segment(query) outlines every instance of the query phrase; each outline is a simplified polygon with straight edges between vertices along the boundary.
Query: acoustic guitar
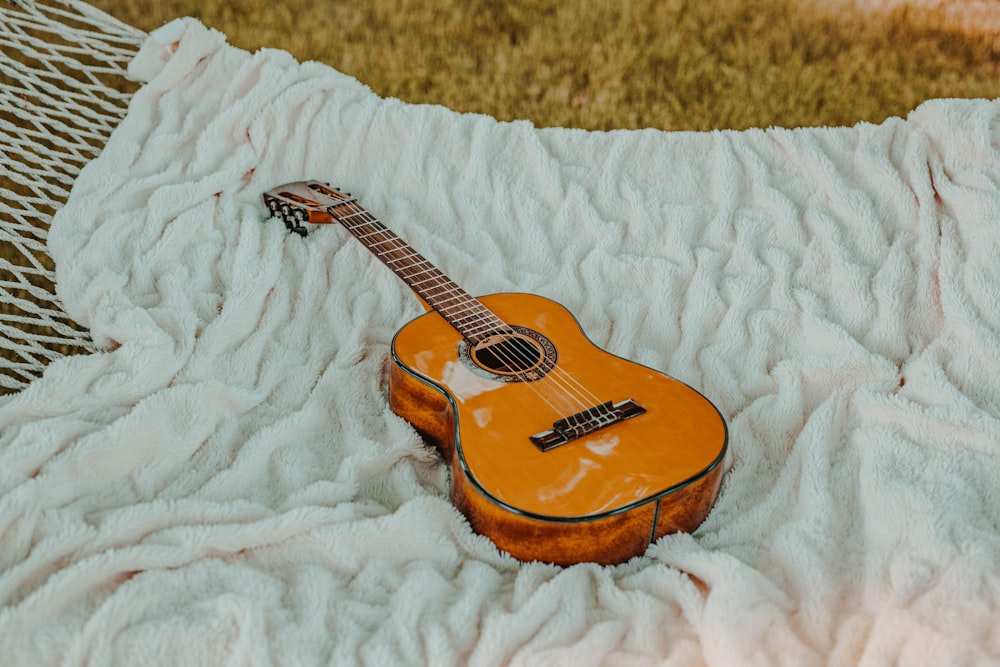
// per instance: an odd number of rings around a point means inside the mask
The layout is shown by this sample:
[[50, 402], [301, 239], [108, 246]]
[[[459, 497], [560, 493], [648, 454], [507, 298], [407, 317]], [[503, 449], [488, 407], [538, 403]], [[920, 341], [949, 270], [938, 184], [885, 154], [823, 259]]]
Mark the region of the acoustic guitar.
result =
[[540, 296], [513, 292], [473, 298], [346, 193], [317, 181], [283, 184], [263, 194], [266, 207], [292, 231], [305, 236], [309, 225], [339, 223], [410, 287], [430, 311], [401, 327], [391, 343], [389, 406], [439, 449], [450, 468], [451, 499], [475, 530], [517, 559], [569, 565], [581, 562], [615, 564], [644, 553], [650, 543], [669, 532], [694, 530], [707, 516], [719, 491], [728, 427], [716, 407], [698, 391], [669, 376], [604, 351], [591, 342], [566, 307]]

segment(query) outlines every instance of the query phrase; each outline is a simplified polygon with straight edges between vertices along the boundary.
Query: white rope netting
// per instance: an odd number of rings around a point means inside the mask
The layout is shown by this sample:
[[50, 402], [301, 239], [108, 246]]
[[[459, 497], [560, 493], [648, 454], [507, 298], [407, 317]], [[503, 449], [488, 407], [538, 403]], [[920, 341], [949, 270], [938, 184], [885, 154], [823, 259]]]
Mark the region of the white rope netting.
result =
[[0, 0], [0, 394], [20, 389], [40, 374], [48, 362], [66, 354], [92, 350], [91, 338], [65, 315], [54, 293], [54, 267], [46, 248], [46, 238], [53, 213], [67, 198], [74, 179], [84, 165], [100, 152], [114, 127], [125, 113], [131, 86], [124, 74], [145, 34], [84, 3], [73, 0]]

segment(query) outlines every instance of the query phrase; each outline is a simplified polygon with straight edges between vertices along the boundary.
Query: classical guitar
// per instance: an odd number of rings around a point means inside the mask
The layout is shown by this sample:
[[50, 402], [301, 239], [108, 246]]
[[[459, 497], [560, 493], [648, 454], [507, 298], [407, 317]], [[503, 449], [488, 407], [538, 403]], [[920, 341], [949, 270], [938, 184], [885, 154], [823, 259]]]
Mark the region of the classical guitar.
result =
[[650, 543], [666, 533], [694, 530], [706, 517], [718, 495], [727, 443], [726, 423], [713, 404], [693, 388], [659, 372], [608, 353], [590, 342], [571, 313], [559, 304], [537, 295], [510, 293], [473, 298], [347, 194], [317, 181], [281, 185], [264, 194], [265, 205], [292, 231], [305, 235], [309, 225], [339, 223], [415, 291], [429, 311], [401, 328], [392, 341], [389, 380], [389, 406], [439, 449], [450, 467], [451, 498], [473, 527], [515, 558], [567, 565], [580, 562], [619, 563], [644, 552]]

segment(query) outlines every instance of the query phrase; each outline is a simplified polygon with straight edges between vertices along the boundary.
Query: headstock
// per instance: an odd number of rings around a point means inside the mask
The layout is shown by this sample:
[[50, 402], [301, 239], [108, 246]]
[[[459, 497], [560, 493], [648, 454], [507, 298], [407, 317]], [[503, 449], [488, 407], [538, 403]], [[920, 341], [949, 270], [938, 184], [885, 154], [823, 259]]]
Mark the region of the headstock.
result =
[[283, 220], [288, 229], [303, 236], [307, 234], [306, 223], [315, 224], [331, 224], [338, 221], [332, 211], [334, 207], [345, 205], [357, 201], [348, 193], [344, 193], [328, 184], [316, 181], [301, 181], [286, 184], [271, 189], [263, 194], [264, 203], [273, 216]]

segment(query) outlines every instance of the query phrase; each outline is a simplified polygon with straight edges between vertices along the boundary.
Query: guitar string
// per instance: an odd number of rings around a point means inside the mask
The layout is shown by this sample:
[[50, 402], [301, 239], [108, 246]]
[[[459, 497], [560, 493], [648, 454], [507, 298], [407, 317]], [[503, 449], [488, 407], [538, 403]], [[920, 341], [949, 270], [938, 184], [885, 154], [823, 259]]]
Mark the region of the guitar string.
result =
[[[431, 275], [427, 279], [410, 283], [415, 287], [427, 282], [439, 282], [435, 287], [445, 287], [446, 291], [433, 296], [437, 299], [451, 300], [454, 304], [441, 308], [448, 312], [459, 305], [472, 314], [450, 321], [454, 327], [465, 329], [467, 334], [477, 335], [489, 333], [506, 337], [507, 342], [518, 343], [524, 346], [518, 353], [521, 358], [513, 358], [505, 354], [507, 362], [514, 372], [525, 372], [535, 365], [533, 350], [519, 337], [511, 335], [496, 325], [498, 324], [505, 328], [509, 326], [481, 303], [463, 291], [443, 274], [437, 276]], [[380, 257], [394, 252], [407, 251], [407, 255], [392, 258], [388, 261], [395, 263], [406, 260], [412, 260], [420, 255], [398, 238], [394, 238], [390, 230], [380, 230], [372, 224], [375, 220], [365, 220], [375, 231], [362, 234], [364, 238], [381, 235], [390, 237], [381, 239], [377, 242], [383, 246], [390, 242], [401, 244], [397, 247], [375, 253]], [[438, 269], [421, 257], [419, 262], [408, 265], [418, 270], [404, 276], [409, 280], [421, 274], [427, 274]], [[464, 320], [473, 320], [479, 326], [458, 325]], [[419, 264], [425, 264], [427, 268], [420, 268]], [[451, 317], [452, 313], [445, 313]]]
[[[434, 283], [433, 301], [450, 301], [450, 305], [438, 307], [449, 324], [460, 332], [468, 339], [477, 339], [481, 342], [493, 335], [502, 338], [501, 342], [491, 347], [491, 351], [512, 375], [522, 375], [538, 365], [538, 360], [527, 342], [507, 330], [509, 326], [479, 301], [465, 293], [444, 276], [432, 276], [424, 280], [410, 284], [415, 286], [428, 282]], [[559, 378], [563, 370], [554, 363], [546, 375], [535, 381], [526, 381], [529, 388], [559, 416], [568, 413], [566, 400], [572, 411], [587, 407], [581, 395]], [[399, 272], [409, 279], [427, 274], [426, 269], [420, 269], [418, 264], [409, 264], [416, 270], [406, 273], [402, 268]], [[556, 385], [556, 393], [540, 391], [542, 380]], [[470, 314], [455, 319], [453, 311], [457, 308]], [[553, 401], [559, 399], [563, 407], [556, 406]], [[411, 255], [399, 259], [414, 259]], [[540, 354], [544, 360], [544, 351]]]
[[[464, 329], [466, 333], [477, 336], [490, 333], [505, 336], [507, 342], [525, 343], [518, 337], [511, 336], [496, 325], [509, 326], [480, 302], [465, 293], [444, 275], [435, 276], [431, 272], [437, 269], [423, 258], [418, 262], [411, 261], [420, 255], [398, 238], [393, 238], [391, 231], [379, 229], [372, 224], [375, 220], [365, 220], [368, 226], [374, 228], [373, 232], [362, 233], [363, 240], [373, 236], [390, 236], [379, 239], [378, 244], [384, 246], [392, 242], [400, 245], [376, 253], [380, 258], [393, 252], [406, 251], [408, 255], [398, 256], [385, 261], [395, 263], [408, 260], [412, 262], [407, 266], [416, 270], [404, 275], [414, 287], [430, 282], [438, 282], [433, 287], [446, 289], [434, 295], [435, 299], [452, 300], [452, 305], [442, 307], [442, 310], [450, 311], [459, 306], [463, 307], [470, 315], [449, 321], [456, 328]], [[526, 372], [536, 365], [530, 348], [526, 347], [518, 352], [520, 359], [503, 353], [504, 360], [513, 372]], [[422, 274], [430, 276], [420, 281], [413, 281], [414, 277]], [[460, 325], [464, 320], [471, 320], [474, 326]], [[449, 317], [453, 317], [453, 313], [445, 312]], [[419, 264], [425, 264], [426, 268], [421, 268]], [[505, 348], [500, 347], [498, 353]]]
[[[486, 333], [506, 334], [498, 325], [506, 328], [507, 324], [493, 313], [480, 302], [470, 296], [444, 275], [384, 226], [381, 230], [375, 225], [380, 223], [369, 213], [362, 210], [344, 218], [350, 218], [360, 214], [365, 214], [370, 217], [363, 222], [375, 231], [362, 232], [363, 238], [380, 236], [377, 245], [384, 248], [374, 253], [381, 259], [387, 255], [403, 252], [407, 253], [382, 260], [386, 263], [397, 264], [404, 261], [410, 262], [406, 267], [392, 267], [403, 275], [415, 289], [426, 283], [435, 283], [426, 290], [437, 289], [438, 293], [434, 294], [435, 299], [453, 302], [449, 305], [440, 307], [449, 317], [453, 327], [464, 329], [467, 334], [478, 335]], [[521, 360], [530, 365], [513, 370], [522, 372], [528, 370], [534, 363], [531, 357], [531, 349], [527, 348]], [[470, 314], [455, 319], [452, 310], [459, 306]], [[426, 276], [423, 280], [413, 280], [421, 275]], [[510, 341], [520, 341], [520, 338], [512, 337]], [[387, 247], [390, 243], [397, 244], [396, 247]], [[466, 320], [470, 320], [470, 324], [462, 324]], [[412, 269], [408, 274], [405, 269]]]
[[[359, 228], [366, 225], [375, 231], [362, 232], [363, 241], [367, 242], [368, 237], [383, 236], [377, 242], [381, 247], [394, 242], [398, 247], [376, 252], [376, 256], [385, 263], [395, 263], [419, 257], [420, 261], [409, 265], [418, 269], [406, 278], [410, 279], [422, 273], [429, 276], [424, 282], [444, 280], [445, 293], [433, 295], [437, 300], [444, 296], [456, 303], [443, 309], [450, 310], [459, 304], [467, 309], [470, 305], [485, 312], [485, 316], [472, 310], [472, 314], [464, 319], [479, 320], [481, 326], [465, 329], [475, 334], [489, 333], [503, 337], [513, 348], [513, 356], [507, 352], [505, 345], [497, 345], [498, 357], [516, 373], [524, 373], [536, 365], [534, 358], [537, 353], [528, 342], [517, 336], [498, 328], [491, 322], [491, 318], [506, 328], [510, 326], [476, 299], [448, 286], [455, 284], [444, 275], [434, 276], [430, 271], [439, 271], [354, 200], [338, 204], [353, 211], [349, 216], [336, 216], [345, 222], [357, 217], [362, 218], [362, 225], [351, 222], [348, 228]], [[575, 378], [555, 363], [542, 379], [526, 383], [531, 385], [549, 379], [561, 393], [584, 410], [600, 405], [600, 399]], [[536, 390], [536, 394], [557, 413], [562, 412]], [[402, 251], [409, 254], [385, 259], [385, 255]], [[426, 268], [419, 268], [419, 264], [427, 264]], [[476, 328], [483, 328], [479, 333]]]
[[[522, 374], [537, 366], [539, 359], [538, 351], [526, 339], [511, 332], [503, 321], [493, 315], [484, 318], [479, 312], [465, 318], [482, 322], [474, 328], [465, 327], [466, 333], [482, 337], [498, 336], [501, 340], [491, 349], [498, 361], [504, 364], [509, 371], [515, 374]], [[564, 416], [583, 411], [598, 404], [597, 398], [578, 382], [575, 378], [553, 363], [542, 377], [534, 381], [547, 388], [551, 385], [555, 392], [547, 391], [548, 395], [553, 397], [558, 396], [569, 402], [562, 409], [556, 408], [549, 399], [544, 399], [558, 415]], [[496, 320], [501, 326], [491, 323], [490, 319]], [[490, 311], [478, 306], [489, 315]]]
[[[433, 280], [443, 281], [438, 287], [444, 286], [454, 304], [437, 308], [447, 319], [453, 315], [444, 311], [452, 310], [456, 305], [464, 305], [467, 309], [470, 302], [487, 314], [485, 319], [473, 309], [470, 316], [462, 319], [481, 319], [479, 326], [466, 331], [474, 331], [481, 328], [484, 333], [491, 332], [521, 348], [520, 359], [503, 352], [504, 361], [512, 368], [518, 369], [517, 363], [524, 363], [528, 365], [520, 367], [522, 373], [534, 365], [530, 345], [520, 337], [511, 335], [508, 325], [480, 302], [466, 293], [452, 281], [390, 230], [355, 200], [342, 199], [337, 203], [327, 208], [342, 224], [357, 216], [363, 216], [362, 224], [358, 225], [353, 222], [343, 225], [370, 249], [368, 236], [381, 235], [385, 237], [379, 241], [377, 245], [399, 244], [399, 247], [376, 253], [377, 257], [396, 272], [402, 272], [390, 264], [419, 257], [419, 262], [410, 262], [409, 267], [418, 267], [421, 263], [428, 267], [417, 271], [431, 276], [426, 282]], [[599, 411], [593, 412], [601, 404], [596, 396], [574, 377], [555, 364], [541, 380], [527, 383], [531, 390], [558, 415], [565, 414], [549, 401], [534, 384], [543, 382], [556, 384], [563, 396], [576, 401], [583, 409], [579, 412], [587, 412], [589, 418], [603, 421], [606, 416]], [[593, 402], [590, 406], [581, 400], [571, 386], [566, 384], [566, 379], [578, 387], [584, 394], [588, 394]], [[352, 211], [351, 215], [343, 216], [337, 215], [334, 209], [342, 206]], [[401, 251], [408, 254], [384, 259], [384, 255]], [[365, 233], [357, 233], [364, 224], [376, 231]], [[490, 317], [505, 328], [501, 330], [490, 323]], [[435, 294], [434, 299], [440, 299], [445, 294]], [[573, 417], [577, 413], [566, 415], [566, 418]], [[406, 275], [408, 285], [411, 277]], [[449, 320], [453, 327], [458, 327]]]
[[[467, 319], [479, 322], [479, 326], [473, 327], [463, 326], [466, 332], [474, 335], [491, 334], [504, 337], [506, 342], [516, 346], [514, 358], [507, 354], [504, 347], [499, 348], [503, 353], [503, 359], [514, 372], [526, 372], [535, 365], [534, 355], [536, 351], [532, 349], [529, 343], [519, 336], [513, 336], [504, 329], [510, 327], [480, 302], [463, 291], [421, 256], [420, 262], [409, 265], [418, 270], [406, 276], [409, 280], [415, 275], [437, 272], [439, 276], [431, 275], [428, 279], [412, 284], [418, 285], [424, 282], [442, 281], [447, 292], [436, 294], [435, 298], [446, 297], [454, 302], [451, 306], [443, 307], [447, 311], [453, 310], [456, 306], [461, 306], [472, 314], [451, 322], [458, 329], [458, 322]], [[390, 236], [379, 240], [379, 244], [396, 243], [400, 246], [376, 253], [380, 256], [395, 252], [404, 251], [409, 254], [393, 258], [393, 263], [406, 260], [412, 260], [420, 255], [386, 228], [379, 229], [373, 223], [382, 224], [363, 208], [360, 213], [372, 218], [364, 221], [376, 231], [365, 234], [365, 236]], [[592, 400], [597, 398], [570, 375], [565, 373], [562, 369], [555, 368], [556, 380], [561, 372], [565, 375], [566, 379], [573, 380], [585, 394], [589, 393]], [[566, 386], [562, 390], [568, 394], [574, 393], [572, 387]], [[426, 268], [420, 268], [419, 264], [425, 264]], [[580, 405], [586, 407], [581, 401]]]

